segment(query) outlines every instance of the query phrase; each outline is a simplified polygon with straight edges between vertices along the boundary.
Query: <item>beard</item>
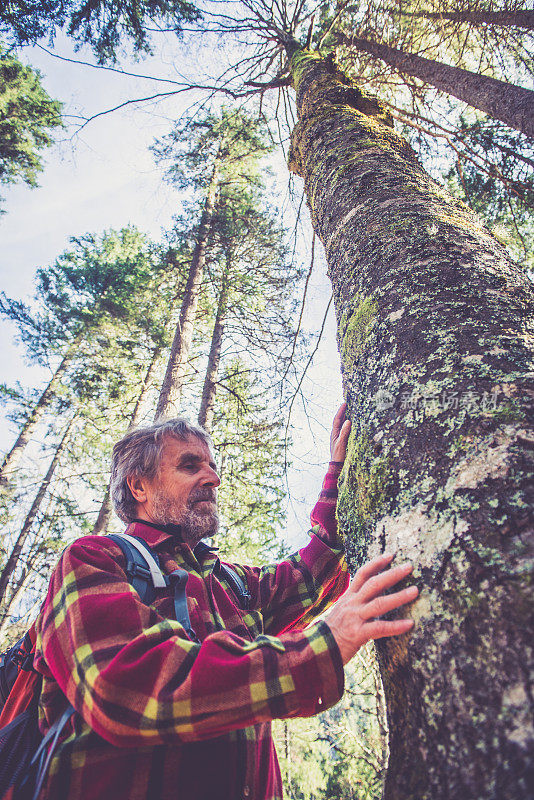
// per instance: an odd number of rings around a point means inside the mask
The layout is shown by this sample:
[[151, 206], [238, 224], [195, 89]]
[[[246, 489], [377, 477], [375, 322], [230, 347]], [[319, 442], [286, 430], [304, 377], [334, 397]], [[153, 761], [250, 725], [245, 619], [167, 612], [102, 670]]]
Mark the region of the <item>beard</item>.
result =
[[155, 493], [152, 500], [152, 515], [155, 522], [161, 525], [179, 525], [181, 528], [182, 540], [192, 548], [205, 537], [214, 536], [219, 528], [219, 517], [216, 504], [216, 495], [213, 489], [205, 488], [191, 492], [185, 505], [166, 493], [164, 489], [158, 489]]

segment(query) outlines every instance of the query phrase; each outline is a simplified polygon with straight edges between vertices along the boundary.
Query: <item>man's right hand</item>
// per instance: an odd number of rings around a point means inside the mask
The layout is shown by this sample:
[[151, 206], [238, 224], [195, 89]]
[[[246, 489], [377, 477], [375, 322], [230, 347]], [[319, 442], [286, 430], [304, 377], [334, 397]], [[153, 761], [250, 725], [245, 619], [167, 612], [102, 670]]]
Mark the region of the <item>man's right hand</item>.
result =
[[410, 618], [391, 621], [379, 619], [382, 615], [414, 600], [418, 594], [417, 587], [411, 586], [393, 594], [383, 595], [385, 590], [394, 586], [409, 575], [412, 570], [412, 565], [407, 563], [387, 570], [394, 556], [394, 554], [386, 554], [373, 559], [358, 570], [345, 594], [337, 601], [324, 619], [329, 626], [338, 645], [344, 665], [349, 662], [363, 644], [371, 640], [403, 634], [410, 630], [414, 623]]

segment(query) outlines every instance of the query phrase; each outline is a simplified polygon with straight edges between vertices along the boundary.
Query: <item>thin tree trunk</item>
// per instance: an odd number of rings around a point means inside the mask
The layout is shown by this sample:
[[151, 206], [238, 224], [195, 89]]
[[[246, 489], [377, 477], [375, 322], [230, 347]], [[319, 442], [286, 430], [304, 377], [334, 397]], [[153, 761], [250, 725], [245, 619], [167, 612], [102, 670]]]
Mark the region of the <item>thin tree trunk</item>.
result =
[[108, 484], [95, 524], [91, 532], [91, 535], [105, 534], [108, 528], [112, 513], [112, 505], [110, 495], [110, 488]]
[[[517, 27], [531, 30], [534, 29], [534, 11], [525, 9], [502, 11], [467, 11], [447, 12], [443, 11], [433, 12], [428, 11], [422, 12], [412, 12], [401, 10], [402, 15], [419, 18], [438, 19], [449, 20], [455, 22], [466, 22], [475, 25], [487, 25], [505, 27]], [[398, 8], [389, 9], [394, 13], [400, 13]]]
[[353, 424], [337, 510], [352, 567], [385, 550], [396, 551], [398, 561], [410, 559], [421, 595], [410, 611], [417, 623], [411, 635], [377, 642], [388, 709], [390, 757], [385, 789], [386, 800], [490, 800], [524, 800], [531, 795], [527, 783], [533, 755], [531, 586], [534, 491], [534, 381], [530, 327], [534, 318], [534, 291], [531, 282], [466, 206], [454, 199], [422, 169], [410, 147], [386, 124], [387, 116], [330, 63], [306, 51], [296, 51], [290, 63], [297, 96], [298, 123], [292, 135], [290, 168], [303, 178], [313, 225], [325, 247], [335, 303], [344, 387]]
[[221, 142], [214, 163], [206, 197], [188, 278], [181, 306], [180, 314], [156, 410], [156, 418], [170, 415], [178, 411], [177, 407], [185, 375], [185, 370], [193, 335], [194, 322], [198, 303], [204, 268], [206, 248], [214, 214], [218, 189], [222, 146]]
[[141, 412], [149, 392], [151, 390], [154, 380], [155, 373], [162, 351], [162, 347], [159, 347], [154, 350], [153, 355], [146, 372], [142, 385], [141, 390], [138, 396], [128, 427], [127, 432], [128, 432], [138, 425], [141, 417]]
[[0, 626], [0, 649], [4, 651], [13, 646], [26, 632], [36, 611], [42, 603], [42, 598], [34, 603], [16, 623], [11, 622], [8, 617], [4, 618]]
[[[162, 347], [158, 347], [154, 351], [143, 381], [128, 427], [127, 432], [133, 429], [139, 422], [143, 405], [150, 390], [153, 383], [155, 371], [162, 351]], [[112, 504], [110, 494], [110, 488], [108, 484], [95, 524], [90, 535], [98, 535], [106, 532], [108, 528], [112, 513]]]
[[216, 316], [213, 329], [206, 373], [204, 382], [200, 409], [198, 416], [198, 424], [204, 427], [209, 432], [212, 428], [217, 382], [221, 353], [228, 299], [229, 289], [228, 275], [229, 267], [228, 262], [221, 280], [221, 287], [219, 295]]
[[14, 487], [9, 487], [10, 481], [24, 453], [26, 447], [55, 396], [62, 379], [76, 352], [82, 337], [78, 336], [62, 359], [50, 381], [40, 397], [22, 428], [13, 446], [4, 459], [0, 472], [0, 491], [4, 497], [11, 495]]
[[528, 89], [412, 54], [388, 46], [377, 42], [339, 33], [336, 38], [338, 42], [381, 59], [402, 73], [416, 77], [428, 84], [451, 95], [528, 136], [534, 137], [534, 92]]
[[2, 603], [2, 609], [0, 612], [0, 641], [5, 631], [9, 619], [11, 615], [11, 610], [14, 606], [17, 600], [25, 590], [31, 578], [33, 578], [33, 567], [37, 560], [38, 554], [36, 554], [27, 561], [25, 559], [23, 574], [17, 578], [17, 583], [15, 586], [8, 584], [10, 591], [9, 596], [5, 596]]
[[41, 484], [16, 540], [8, 557], [0, 576], [0, 604], [3, 599], [9, 580], [17, 565], [24, 545], [29, 534], [33, 523], [41, 505], [43, 499], [48, 489], [70, 434], [75, 417], [73, 418], [66, 427], [61, 440], [55, 451], [46, 474]]

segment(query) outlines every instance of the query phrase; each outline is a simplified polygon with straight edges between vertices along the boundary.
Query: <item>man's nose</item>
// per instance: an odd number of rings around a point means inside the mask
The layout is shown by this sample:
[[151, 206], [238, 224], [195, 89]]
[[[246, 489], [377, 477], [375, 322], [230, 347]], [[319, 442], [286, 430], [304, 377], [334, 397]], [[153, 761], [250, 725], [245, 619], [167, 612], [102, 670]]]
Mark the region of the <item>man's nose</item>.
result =
[[216, 470], [212, 466], [207, 466], [203, 479], [202, 484], [205, 485], [210, 485], [216, 487], [220, 486], [221, 481]]

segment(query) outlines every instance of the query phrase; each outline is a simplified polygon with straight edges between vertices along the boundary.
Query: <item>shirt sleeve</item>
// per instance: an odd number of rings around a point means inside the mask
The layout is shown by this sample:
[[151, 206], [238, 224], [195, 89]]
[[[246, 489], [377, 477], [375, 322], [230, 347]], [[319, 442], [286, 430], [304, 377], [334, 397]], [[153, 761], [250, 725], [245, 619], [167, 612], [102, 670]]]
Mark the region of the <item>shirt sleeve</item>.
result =
[[338, 701], [343, 691], [343, 666], [337, 645], [326, 623], [321, 623], [280, 637], [262, 636], [250, 642], [228, 631], [215, 632], [199, 644], [188, 639], [180, 623], [163, 617], [152, 607], [143, 604], [122, 570], [118, 547], [111, 542], [103, 546], [101, 537], [84, 537], [67, 548], [53, 574], [43, 609], [38, 621], [35, 666], [44, 676], [43, 693], [48, 681], [54, 681], [94, 731], [115, 746], [137, 746], [212, 738], [232, 730], [275, 718], [313, 715]]
[[260, 568], [232, 565], [246, 579], [251, 597], [251, 607], [262, 613], [265, 631], [273, 636], [297, 628], [303, 628], [323, 612], [344, 593], [350, 581], [342, 541], [339, 535], [336, 516], [337, 482], [343, 464], [339, 462], [330, 462], [318, 501], [311, 514], [311, 541], [303, 548], [283, 561]]

